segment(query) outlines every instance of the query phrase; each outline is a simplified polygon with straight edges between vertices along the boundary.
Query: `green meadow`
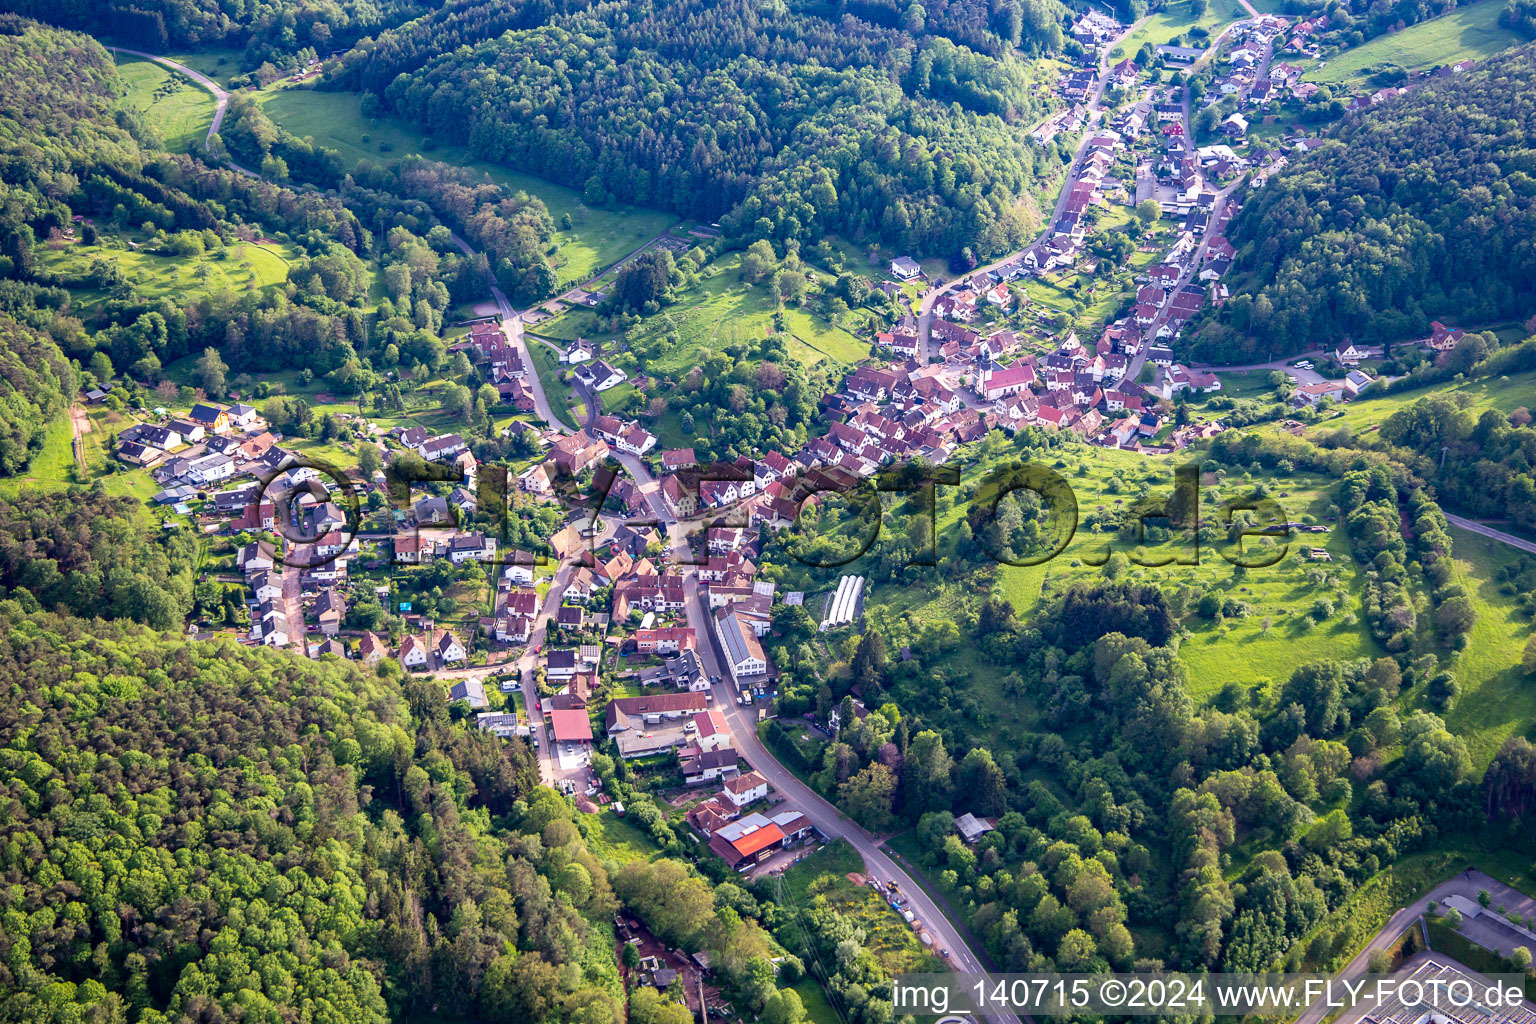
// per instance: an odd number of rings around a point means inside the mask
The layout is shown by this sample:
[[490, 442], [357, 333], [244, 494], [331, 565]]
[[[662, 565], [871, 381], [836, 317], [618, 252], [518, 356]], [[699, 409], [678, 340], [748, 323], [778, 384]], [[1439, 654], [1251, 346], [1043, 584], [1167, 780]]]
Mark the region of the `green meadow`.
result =
[[[1249, 538], [1244, 548], [1277, 556], [1273, 565], [1238, 570], [1208, 543], [1198, 547], [1198, 564], [1177, 564], [1197, 554], [1191, 540], [1136, 546], [1120, 537], [1115, 527], [1121, 511], [1145, 496], [1154, 500], [1170, 495], [1176, 467], [1202, 460], [1198, 451], [1156, 456], [1071, 444], [1037, 458], [1065, 478], [1077, 500], [1077, 528], [1059, 556], [1037, 566], [979, 565], [961, 574], [943, 571], [919, 582], [873, 584], [865, 607], [869, 623], [896, 644], [909, 643], [930, 625], [959, 624], [962, 637], [979, 599], [991, 595], [1007, 599], [1024, 622], [1072, 585], [1109, 581], [1154, 584], [1184, 599], [1182, 657], [1189, 669], [1191, 696], [1206, 701], [1229, 684], [1258, 689], [1283, 683], [1300, 664], [1324, 658], [1351, 659], [1381, 655], [1360, 614], [1361, 582], [1344, 534], [1331, 524], [1334, 481], [1319, 474], [1284, 474], [1228, 468], [1201, 475], [1201, 521], [1223, 523], [1221, 502], [1260, 493], [1277, 501], [1286, 520], [1324, 528], [1322, 532], [1297, 532], [1283, 550], [1270, 538]], [[967, 737], [995, 749], [1039, 724], [1031, 703], [1003, 692], [1006, 669], [986, 661], [974, 647], [961, 643], [944, 661], [953, 702], [968, 709]], [[938, 506], [935, 528], [939, 565], [957, 556], [951, 553], [970, 501], [987, 468], [1019, 455], [1011, 445], [995, 434], [955, 459], [964, 470], [960, 482]], [[858, 561], [828, 573], [797, 573], [780, 585], [819, 594], [841, 574], [861, 572]], [[1213, 593], [1237, 609], [1217, 619], [1202, 618], [1195, 609], [1204, 594]], [[886, 526], [899, 532], [910, 510], [889, 499]], [[848, 654], [832, 645], [822, 669], [835, 671]], [[1312, 559], [1313, 547], [1328, 557]], [[1324, 615], [1320, 598], [1332, 606]]]
[[[777, 331], [776, 314], [791, 338], [790, 351], [806, 367], [848, 367], [870, 356], [869, 343], [842, 326], [804, 308], [778, 307], [766, 283], [748, 284], [741, 275], [741, 253], [729, 253], [708, 267], [697, 284], [681, 293], [675, 302], [631, 329], [628, 336], [637, 348], [648, 353], [641, 371], [653, 377], [677, 379], [718, 350], [735, 345], [757, 344]], [[604, 331], [602, 319], [591, 310], [576, 307], [529, 330], [564, 343], [583, 338], [614, 342], [619, 336]], [[619, 358], [618, 363], [628, 369], [635, 361]]]
[[1448, 14], [1372, 39], [1361, 45], [1326, 58], [1325, 66], [1312, 65], [1304, 74], [1304, 78], [1317, 83], [1358, 87], [1365, 84], [1373, 69], [1384, 64], [1393, 64], [1411, 71], [1450, 64], [1469, 58], [1484, 58], [1503, 49], [1525, 42], [1518, 34], [1497, 24], [1504, 5], [1493, 0], [1459, 6]]
[[[201, 294], [225, 290], [244, 291], [264, 288], [286, 281], [289, 260], [299, 255], [290, 245], [275, 243], [235, 243], [197, 257], [155, 254], [142, 249], [119, 247], [114, 242], [124, 236], [110, 236], [115, 244], [88, 246], [75, 241], [56, 248], [45, 245], [36, 250], [39, 265], [64, 277], [82, 277], [90, 273], [91, 265], [99, 260], [115, 265], [140, 295], [153, 301], [165, 297], [182, 304]], [[106, 297], [101, 289], [81, 288], [71, 290], [82, 310], [90, 311]]]
[[1453, 526], [1451, 532], [1457, 580], [1471, 593], [1478, 617], [1467, 648], [1456, 656], [1453, 670], [1463, 688], [1462, 697], [1445, 717], [1450, 730], [1464, 739], [1477, 769], [1483, 769], [1509, 734], [1528, 734], [1536, 720], [1529, 698], [1530, 681], [1522, 678], [1519, 665], [1525, 643], [1532, 632], [1532, 621], [1518, 612], [1511, 595], [1502, 593], [1494, 575], [1503, 567], [1519, 562], [1522, 557], [1533, 559], [1493, 539]]
[[119, 102], [121, 106], [139, 111], [147, 122], [162, 137], [166, 149], [173, 152], [200, 152], [215, 111], [215, 100], [205, 89], [184, 76], [152, 61], [132, 56], [116, 55], [117, 72], [128, 89]]
[[1151, 43], [1154, 47], [1184, 36], [1193, 28], [1204, 28], [1214, 37], [1226, 23], [1236, 18], [1246, 16], [1246, 12], [1233, 0], [1216, 0], [1208, 5], [1204, 14], [1196, 18], [1191, 0], [1175, 0], [1149, 16], [1143, 24], [1126, 38], [1110, 55], [1111, 64], [1135, 55], [1144, 44]]
[[1321, 420], [1308, 431], [1313, 435], [1347, 425], [1357, 433], [1374, 430], [1393, 413], [1433, 394], [1466, 395], [1470, 403], [1468, 407], [1475, 415], [1483, 410], [1492, 408], [1507, 412], [1519, 406], [1536, 405], [1536, 370], [1493, 378], [1481, 378], [1454, 383], [1445, 382], [1390, 395], [1357, 399], [1339, 408], [1336, 415]]

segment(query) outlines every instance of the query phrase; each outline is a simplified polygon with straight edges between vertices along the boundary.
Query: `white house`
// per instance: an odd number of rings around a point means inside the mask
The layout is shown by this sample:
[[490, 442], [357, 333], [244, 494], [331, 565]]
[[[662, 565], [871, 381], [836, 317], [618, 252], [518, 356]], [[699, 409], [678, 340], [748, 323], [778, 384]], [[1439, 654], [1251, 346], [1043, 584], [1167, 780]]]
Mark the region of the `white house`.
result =
[[753, 629], [742, 620], [732, 605], [717, 610], [714, 614], [714, 623], [725, 657], [727, 668], [739, 688], [754, 678], [766, 675], [768, 666], [762, 647]]
[[617, 386], [627, 380], [627, 374], [604, 360], [595, 360], [591, 364], [580, 367], [576, 372], [577, 377], [595, 391], [601, 392]]
[[733, 805], [739, 809], [767, 796], [769, 789], [767, 779], [755, 770], [724, 782], [723, 794]]
[[277, 600], [282, 594], [281, 582], [271, 571], [264, 571], [256, 574], [251, 580], [251, 584], [258, 603]]
[[445, 665], [459, 663], [466, 659], [467, 653], [459, 640], [451, 631], [443, 630], [438, 636], [434, 644], [437, 653]]
[[188, 478], [201, 486], [222, 481], [234, 476], [235, 463], [229, 456], [218, 454], [204, 456], [192, 462], [187, 473]]
[[253, 541], [240, 549], [237, 553], [237, 566], [248, 574], [258, 570], [269, 570], [274, 566], [275, 548], [271, 543], [266, 541]]
[[402, 665], [408, 669], [414, 669], [426, 667], [430, 661], [430, 656], [428, 646], [420, 637], [412, 635], [406, 637], [401, 644], [398, 655]]
[[519, 615], [508, 615], [497, 619], [496, 628], [496, 637], [498, 641], [505, 643], [526, 643], [531, 635], [533, 621], [531, 617]]
[[256, 408], [246, 404], [236, 404], [225, 411], [231, 426], [243, 429], [248, 429], [260, 422], [260, 417]]
[[922, 274], [921, 266], [909, 256], [902, 256], [890, 262], [890, 271], [891, 275], [902, 281], [912, 280]]
[[428, 438], [417, 447], [417, 453], [425, 460], [431, 462], [455, 456], [468, 448], [459, 434], [447, 434]]
[[1332, 354], [1334, 358], [1340, 365], [1351, 366], [1356, 365], [1369, 354], [1365, 350], [1358, 348], [1347, 339], [1339, 342]]
[[656, 445], [657, 440], [655, 436], [636, 424], [631, 424], [617, 439], [617, 447], [619, 451], [637, 456], [643, 455]]

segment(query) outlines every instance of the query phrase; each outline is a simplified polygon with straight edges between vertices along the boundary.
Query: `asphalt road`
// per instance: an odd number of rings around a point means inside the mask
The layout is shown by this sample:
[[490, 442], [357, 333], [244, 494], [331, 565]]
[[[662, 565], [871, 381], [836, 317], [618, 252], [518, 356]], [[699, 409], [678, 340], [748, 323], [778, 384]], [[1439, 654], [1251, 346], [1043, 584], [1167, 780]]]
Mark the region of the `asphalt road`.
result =
[[226, 113], [229, 99], [229, 93], [207, 76], [171, 59], [141, 51], [120, 47], [110, 46], [106, 48], [122, 53], [147, 59], [185, 75], [211, 93], [215, 99], [216, 107], [215, 113], [205, 140], [205, 149], [209, 148], [213, 136], [219, 131]]
[[[828, 839], [844, 838], [862, 857], [868, 874], [882, 881], [895, 881], [915, 914], [933, 936], [935, 949], [949, 949], [954, 969], [963, 973], [981, 973], [989, 970], [919, 883], [881, 849], [881, 841], [847, 817], [773, 757], [758, 737], [756, 723], [758, 705], [746, 707], [737, 704], [735, 694], [719, 650], [696, 573], [689, 572], [685, 586], [685, 608], [687, 620], [699, 638], [698, 652], [707, 672], [723, 680], [712, 689], [714, 706], [724, 714], [739, 753]], [[1016, 1015], [998, 1015], [988, 1019], [1011, 1024], [1020, 1024]]]
[[[825, 837], [846, 839], [861, 855], [870, 874], [884, 881], [896, 881], [939, 949], [948, 949], [957, 971], [981, 972], [987, 969], [920, 885], [879, 848], [879, 840], [843, 815], [774, 759], [757, 738], [754, 717], [736, 704], [727, 682], [714, 690], [715, 705], [723, 710], [742, 755], [800, 810]], [[542, 729], [537, 693], [532, 680], [533, 650], [542, 645], [574, 566], [561, 568], [541, 610], [528, 646], [514, 664], [522, 676], [524, 698], [531, 724]], [[494, 282], [490, 288], [502, 318], [502, 329], [524, 360], [537, 415], [556, 431], [569, 432], [555, 413], [533, 367], [520, 314]], [[724, 679], [696, 573], [690, 573], [687, 582], [687, 619], [703, 641], [699, 648], [707, 671]], [[639, 458], [615, 452], [617, 459], [634, 478], [675, 545], [687, 530], [667, 513], [654, 479]], [[217, 105], [208, 140], [219, 130], [227, 109], [229, 94], [207, 77], [173, 60], [139, 51], [124, 49], [120, 52], [149, 59], [188, 76], [213, 94]], [[540, 774], [549, 781], [560, 773], [554, 752], [546, 740], [539, 751]], [[506, 663], [438, 674], [442, 676], [475, 675], [482, 678], [506, 670]], [[297, 591], [298, 569], [284, 572], [284, 597], [289, 600], [290, 576], [293, 590]], [[452, 240], [463, 252], [474, 255], [475, 249], [455, 233]], [[1021, 1024], [1018, 1017], [1010, 1014], [989, 1018], [1002, 1024]], [[1102, 94], [1102, 84], [1094, 99], [1095, 109]], [[618, 263], [634, 257], [639, 248]], [[289, 621], [302, 623], [301, 615]]]
[[[226, 114], [229, 100], [229, 93], [211, 79], [187, 66], [165, 57], [127, 48], [108, 46], [106, 48], [117, 52], [147, 59], [184, 75], [211, 93], [215, 101], [216, 109], [204, 142], [205, 151], [211, 149], [211, 140], [219, 131]], [[257, 177], [261, 175], [225, 157], [227, 165], [237, 172], [250, 177]]]
[[1492, 539], [1527, 553], [1536, 554], [1536, 543], [1521, 538], [1485, 525], [1477, 521], [1445, 512], [1446, 520], [1453, 525]]

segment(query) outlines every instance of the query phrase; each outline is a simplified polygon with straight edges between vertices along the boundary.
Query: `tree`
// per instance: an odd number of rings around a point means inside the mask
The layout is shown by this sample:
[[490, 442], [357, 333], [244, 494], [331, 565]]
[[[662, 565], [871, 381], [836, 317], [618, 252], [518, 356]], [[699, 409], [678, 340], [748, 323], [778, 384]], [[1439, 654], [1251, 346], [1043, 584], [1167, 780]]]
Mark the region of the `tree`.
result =
[[688, 1007], [673, 1000], [649, 986], [641, 985], [630, 994], [628, 1024], [692, 1024], [693, 1016]]
[[661, 248], [646, 251], [628, 261], [620, 270], [614, 286], [613, 300], [618, 309], [642, 310], [650, 303], [660, 304], [666, 300], [675, 278], [679, 277], [671, 251]]
[[374, 474], [383, 468], [382, 453], [379, 447], [371, 442], [360, 442], [357, 447], [356, 459], [358, 468], [366, 480], [371, 480]]
[[855, 684], [865, 688], [881, 683], [888, 660], [887, 650], [883, 636], [878, 630], [870, 628], [861, 637], [850, 667]]
[[792, 989], [780, 989], [767, 999], [762, 1018], [763, 1024], [802, 1024], [806, 1019], [803, 1003], [797, 993]]
[[1536, 634], [1533, 634], [1527, 641], [1524, 648], [1521, 665], [1524, 673], [1528, 676], [1536, 677]]
[[464, 385], [449, 381], [442, 389], [442, 411], [452, 419], [464, 421], [469, 419], [470, 415], [474, 412], [474, 401], [471, 392]]
[[1160, 203], [1155, 199], [1148, 198], [1136, 205], [1136, 215], [1143, 227], [1150, 227], [1161, 219], [1163, 210]]
[[884, 764], [873, 763], [848, 779], [839, 789], [839, 805], [866, 830], [877, 833], [886, 831], [893, 822], [892, 806], [897, 787], [897, 779], [891, 769]]
[[983, 816], [993, 816], [1001, 814], [1007, 809], [1007, 781], [988, 749], [978, 747], [969, 751], [959, 764], [956, 809], [968, 808]]
[[195, 375], [199, 384], [208, 395], [215, 398], [222, 397], [226, 389], [226, 376], [229, 368], [215, 348], [207, 347], [196, 363]]
[[914, 820], [927, 811], [949, 809], [951, 797], [953, 761], [945, 748], [942, 737], [936, 731], [926, 730], [914, 736], [908, 748], [902, 770], [903, 793], [906, 811]]

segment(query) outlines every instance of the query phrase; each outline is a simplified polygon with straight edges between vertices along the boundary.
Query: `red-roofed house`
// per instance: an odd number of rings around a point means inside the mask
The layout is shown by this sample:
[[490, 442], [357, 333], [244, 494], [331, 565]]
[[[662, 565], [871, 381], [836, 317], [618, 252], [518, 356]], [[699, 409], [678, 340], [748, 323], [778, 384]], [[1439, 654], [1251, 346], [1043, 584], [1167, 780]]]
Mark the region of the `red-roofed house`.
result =
[[777, 825], [770, 822], [764, 825], [738, 832], [735, 838], [727, 838], [726, 833], [731, 830], [730, 826], [716, 831], [710, 838], [710, 848], [724, 859], [729, 866], [738, 871], [746, 869], [769, 856], [783, 845], [785, 837]]
[[1025, 363], [1019, 362], [1002, 369], [988, 372], [980, 383], [978, 391], [983, 399], [992, 400], [1016, 394], [1028, 388], [1036, 382], [1037, 376], [1033, 367]]
[[566, 710], [549, 710], [547, 716], [556, 742], [589, 743], [594, 739], [589, 716], [585, 710], [568, 709]]

